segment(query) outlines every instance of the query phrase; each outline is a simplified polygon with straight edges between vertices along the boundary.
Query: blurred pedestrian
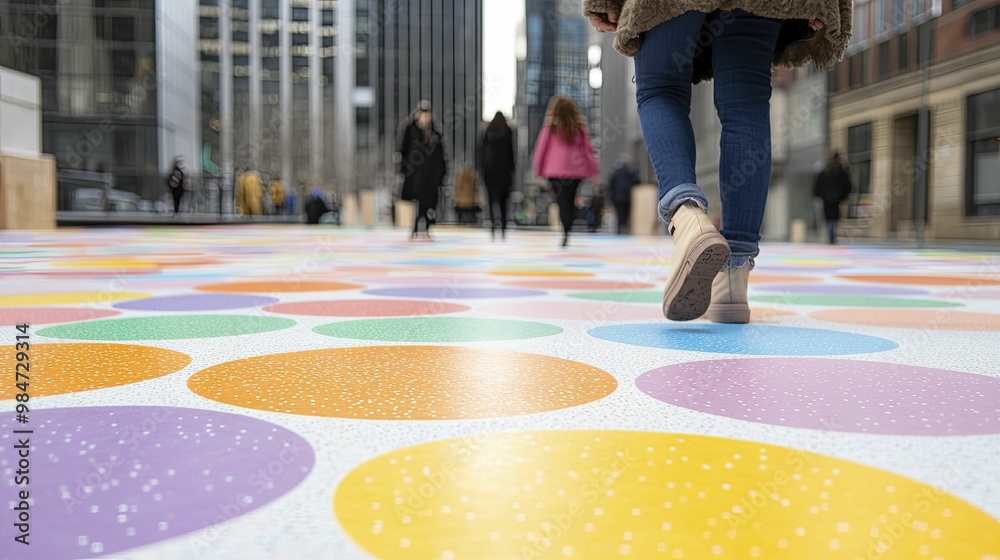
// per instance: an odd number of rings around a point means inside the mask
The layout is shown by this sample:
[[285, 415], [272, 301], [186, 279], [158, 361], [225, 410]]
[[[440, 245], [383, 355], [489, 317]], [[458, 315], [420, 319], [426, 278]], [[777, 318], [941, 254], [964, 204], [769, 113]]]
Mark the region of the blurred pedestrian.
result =
[[286, 201], [286, 195], [283, 182], [279, 176], [275, 176], [269, 183], [269, 192], [275, 215], [283, 215]]
[[486, 130], [481, 150], [480, 167], [488, 194], [491, 225], [491, 236], [495, 238], [499, 215], [499, 225], [501, 236], [505, 239], [508, 206], [516, 163], [513, 132], [502, 112], [498, 111]]
[[414, 200], [419, 204], [411, 238], [417, 238], [421, 219], [425, 224], [425, 234], [430, 241], [430, 228], [436, 221], [439, 192], [447, 172], [447, 168], [442, 135], [434, 125], [431, 103], [425, 100], [420, 102], [416, 110], [403, 124], [400, 145], [400, 173], [404, 176], [403, 193], [403, 200]]
[[629, 154], [621, 154], [614, 165], [614, 170], [609, 179], [609, 188], [611, 200], [616, 212], [617, 222], [617, 233], [620, 235], [629, 233], [629, 223], [631, 208], [632, 189], [641, 181], [632, 168], [633, 160]]
[[245, 204], [245, 198], [247, 171], [245, 168], [237, 168], [235, 172], [234, 189], [234, 204], [237, 215], [245, 215], [246, 211]]
[[250, 170], [244, 173], [242, 196], [243, 215], [248, 216], [260, 216], [263, 212], [262, 208], [264, 195], [263, 184], [260, 174], [255, 170]]
[[190, 191], [190, 182], [184, 169], [182, 156], [174, 157], [173, 167], [167, 179], [167, 184], [173, 200], [174, 214], [176, 215], [180, 213], [180, 208], [181, 202], [187, 191]]
[[830, 158], [826, 166], [817, 176], [815, 180], [813, 195], [822, 201], [829, 244], [833, 245], [837, 243], [837, 228], [841, 215], [841, 205], [848, 197], [853, 189], [849, 173], [841, 161], [839, 153], [834, 152]]
[[605, 195], [603, 187], [598, 183], [594, 183], [593, 191], [588, 212], [588, 224], [590, 233], [594, 233], [602, 227], [603, 221], [603, 215], [605, 203]]
[[570, 98], [563, 95], [556, 95], [550, 101], [534, 152], [533, 169], [536, 176], [548, 179], [552, 190], [557, 199], [564, 233], [561, 246], [567, 247], [569, 234], [576, 216], [576, 192], [583, 179], [597, 176], [600, 170], [594, 153], [589, 134], [583, 117], [577, 106]]
[[[770, 103], [773, 65], [795, 66], [811, 62], [823, 68], [841, 60], [852, 29], [852, 3], [846, 0], [812, 0], [803, 2], [752, 0], [653, 0], [642, 2], [615, 0], [584, 0], [584, 11], [599, 32], [616, 32], [615, 47], [625, 55], [634, 56], [639, 119], [659, 183], [659, 213], [674, 239], [673, 260], [664, 292], [663, 311], [668, 320], [689, 321], [706, 314], [712, 322], [749, 323], [750, 312], [746, 297], [748, 278], [756, 258], [771, 172]], [[721, 233], [707, 215], [708, 200], [695, 177], [696, 147], [690, 115], [692, 84], [715, 77], [714, 100], [722, 127], [719, 171], [723, 229]]]
[[312, 188], [311, 195], [309, 200], [305, 205], [305, 211], [307, 223], [312, 225], [316, 225], [320, 223], [323, 216], [330, 212], [330, 210], [325, 201], [323, 191], [319, 188]]

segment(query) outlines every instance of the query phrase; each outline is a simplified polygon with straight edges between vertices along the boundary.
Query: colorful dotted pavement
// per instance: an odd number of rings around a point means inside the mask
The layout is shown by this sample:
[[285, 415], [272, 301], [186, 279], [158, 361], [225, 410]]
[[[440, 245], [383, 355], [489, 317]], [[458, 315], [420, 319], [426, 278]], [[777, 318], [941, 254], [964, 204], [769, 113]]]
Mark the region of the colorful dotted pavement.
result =
[[[490, 242], [488, 233], [442, 228], [435, 243], [407, 243], [405, 232], [238, 226], [0, 233], [0, 335], [11, 341], [0, 356], [9, 367], [18, 361], [13, 324], [30, 324], [24, 388], [8, 383], [0, 395], [14, 411], [18, 391], [30, 390], [33, 538], [29, 559], [115, 558], [284, 559], [742, 558], [1000, 559], [1000, 484], [990, 466], [1000, 462], [1000, 302], [1000, 274], [995, 253], [765, 244], [750, 283], [753, 324], [667, 323], [659, 310], [670, 240], [580, 235], [566, 251], [549, 235], [511, 232], [506, 242]], [[16, 425], [0, 417], [0, 471], [11, 473]]]

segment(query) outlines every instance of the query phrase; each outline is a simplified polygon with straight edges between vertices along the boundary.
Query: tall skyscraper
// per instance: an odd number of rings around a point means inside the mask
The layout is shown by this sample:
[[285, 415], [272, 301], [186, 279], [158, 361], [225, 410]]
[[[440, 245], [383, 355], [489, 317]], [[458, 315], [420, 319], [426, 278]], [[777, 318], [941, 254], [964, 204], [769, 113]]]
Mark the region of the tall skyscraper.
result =
[[279, 177], [288, 185], [302, 189], [317, 185], [349, 192], [358, 187], [359, 179], [371, 175], [364, 166], [368, 155], [356, 153], [368, 144], [358, 136], [367, 137], [370, 107], [368, 41], [368, 1], [362, 0], [199, 0], [199, 26], [201, 31], [202, 121], [204, 162], [206, 169], [216, 171], [225, 190], [232, 185], [234, 171], [243, 168], [258, 169], [266, 178]]
[[[482, 0], [373, 0], [369, 24], [377, 66], [375, 70], [375, 112], [372, 125], [377, 129], [380, 174], [387, 188], [393, 188], [391, 179], [395, 172], [394, 155], [397, 149], [399, 126], [425, 98], [432, 103], [435, 119], [442, 128], [451, 177], [457, 167], [465, 164], [474, 165], [480, 140], [483, 90], [482, 77]], [[446, 195], [442, 201], [442, 209], [450, 208], [448, 197], [451, 191], [446, 188]]]
[[194, 0], [159, 1], [137, 0], [125, 4], [100, 0], [37, 0], [30, 2], [0, 2], [0, 65], [39, 77], [42, 91], [43, 152], [55, 155], [60, 177], [59, 211], [91, 209], [77, 195], [80, 188], [98, 186], [87, 182], [107, 175], [114, 176], [114, 189], [129, 196], [130, 209], [150, 209], [164, 195], [164, 178], [175, 156], [185, 156], [189, 168], [197, 168], [198, 154], [196, 47], [196, 29], [193, 14]]

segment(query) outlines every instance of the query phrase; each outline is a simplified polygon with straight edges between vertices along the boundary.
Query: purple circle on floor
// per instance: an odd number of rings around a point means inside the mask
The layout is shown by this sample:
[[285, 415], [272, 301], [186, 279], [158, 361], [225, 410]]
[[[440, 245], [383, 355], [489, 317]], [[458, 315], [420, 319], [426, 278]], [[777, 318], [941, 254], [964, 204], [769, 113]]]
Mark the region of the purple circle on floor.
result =
[[523, 289], [485, 288], [446, 286], [414, 286], [402, 288], [392, 288], [369, 290], [363, 292], [367, 294], [378, 296], [408, 298], [449, 300], [454, 299], [480, 299], [525, 297], [545, 295], [543, 291]]
[[643, 374], [636, 380], [637, 387], [651, 397], [670, 404], [715, 415], [764, 424], [838, 432], [915, 436], [951, 436], [1000, 434], [1000, 379], [974, 374], [897, 364], [848, 360], [777, 358], [773, 359], [738, 359], [692, 362], [662, 367]]
[[[314, 450], [303, 438], [284, 428], [242, 415], [211, 411], [168, 407], [97, 407], [87, 408], [42, 409], [31, 413], [33, 435], [12, 434], [12, 430], [25, 428], [4, 417], [0, 422], [0, 472], [16, 468], [18, 438], [30, 438], [31, 547], [25, 547], [19, 557], [28, 560], [65, 560], [103, 557], [207, 528], [262, 507], [289, 492], [303, 480], [315, 465]], [[9, 477], [7, 490], [12, 499], [15, 494], [14, 476]]]
[[157, 297], [127, 302], [115, 305], [116, 308], [130, 310], [178, 312], [222, 310], [252, 308], [277, 303], [277, 299], [268, 297], [243, 295], [219, 294], [193, 294]]
[[928, 291], [916, 289], [852, 284], [814, 284], [810, 285], [776, 285], [756, 286], [755, 289], [763, 291], [793, 294], [824, 295], [855, 295], [878, 296], [903, 296], [926, 295]]

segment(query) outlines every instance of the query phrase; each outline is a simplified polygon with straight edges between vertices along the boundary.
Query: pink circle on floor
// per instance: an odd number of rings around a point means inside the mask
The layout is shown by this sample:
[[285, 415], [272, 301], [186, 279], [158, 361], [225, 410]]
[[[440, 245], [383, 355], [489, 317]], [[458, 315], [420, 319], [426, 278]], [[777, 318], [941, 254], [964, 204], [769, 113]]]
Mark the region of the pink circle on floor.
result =
[[888, 309], [831, 309], [810, 313], [809, 316], [816, 319], [844, 324], [896, 328], [942, 331], [1000, 331], [1000, 315], [994, 314], [944, 310]]
[[663, 319], [662, 310], [657, 306], [623, 304], [614, 302], [590, 302], [584, 301], [562, 302], [550, 302], [513, 303], [495, 304], [482, 306], [477, 310], [496, 315], [527, 318], [596, 321], [642, 321]]
[[26, 323], [30, 325], [64, 323], [99, 319], [121, 315], [120, 311], [104, 309], [72, 308], [0, 308], [0, 324], [9, 325]]
[[838, 432], [917, 436], [950, 436], [1000, 434], [1000, 378], [899, 364], [850, 360], [787, 358], [751, 359], [747, 358], [682, 363], [656, 369], [643, 374], [636, 380], [637, 387], [651, 397], [670, 404], [706, 413], [755, 423]]
[[504, 285], [518, 287], [551, 290], [620, 290], [625, 291], [650, 289], [656, 286], [652, 284], [623, 281], [576, 279], [567, 279], [565, 280], [536, 280], [504, 282]]
[[458, 313], [470, 310], [469, 306], [438, 301], [418, 300], [385, 300], [372, 299], [368, 300], [351, 300], [300, 302], [278, 304], [264, 307], [265, 311], [273, 313], [304, 316], [341, 317], [402, 317]]

